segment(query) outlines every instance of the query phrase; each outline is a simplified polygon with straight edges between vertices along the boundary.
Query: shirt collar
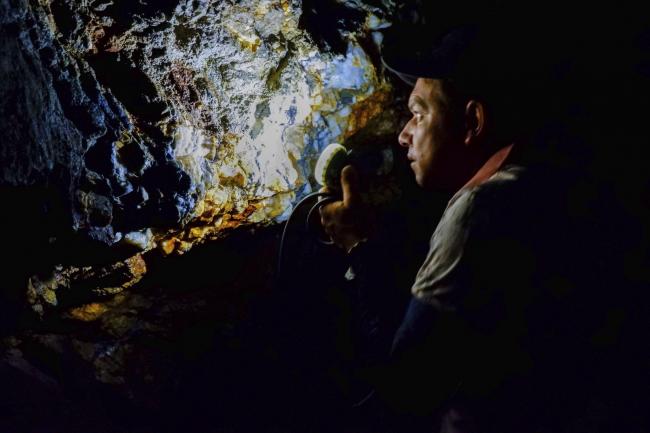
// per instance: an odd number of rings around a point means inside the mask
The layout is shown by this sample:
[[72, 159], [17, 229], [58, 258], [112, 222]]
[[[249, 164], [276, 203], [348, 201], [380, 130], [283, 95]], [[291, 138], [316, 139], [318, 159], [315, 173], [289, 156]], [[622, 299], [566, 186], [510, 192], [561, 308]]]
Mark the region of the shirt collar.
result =
[[499, 170], [504, 164], [511, 152], [514, 145], [512, 144], [501, 149], [491, 156], [486, 162], [466, 184], [461, 189], [471, 188], [479, 185], [485, 182]]

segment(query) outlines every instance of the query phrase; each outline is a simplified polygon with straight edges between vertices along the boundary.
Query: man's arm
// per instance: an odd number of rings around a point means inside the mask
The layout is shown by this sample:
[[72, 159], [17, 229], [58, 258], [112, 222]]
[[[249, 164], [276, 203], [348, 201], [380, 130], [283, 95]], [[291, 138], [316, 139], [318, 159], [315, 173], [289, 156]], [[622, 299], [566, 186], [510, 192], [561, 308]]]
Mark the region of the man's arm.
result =
[[462, 304], [468, 289], [466, 246], [471, 237], [471, 211], [472, 195], [468, 194], [454, 202], [446, 211], [430, 241], [429, 251], [415, 278], [412, 288], [412, 297], [405, 315], [394, 337], [390, 356], [385, 366], [377, 372], [376, 387], [378, 396], [398, 411], [412, 414], [437, 416], [453, 398], [460, 388], [473, 350], [474, 335], [464, 318]]
[[[426, 249], [424, 243], [415, 247], [413, 236], [407, 235], [408, 229], [403, 209], [393, 213], [384, 209], [382, 213], [362, 202], [357, 174], [353, 167], [349, 166], [342, 171], [341, 180], [343, 196], [342, 200], [321, 207], [321, 220], [324, 228], [336, 245], [346, 251], [351, 271], [350, 293], [354, 313], [353, 332], [357, 356], [356, 363], [362, 382], [375, 382], [373, 373], [379, 364], [384, 366], [389, 356], [394, 335], [402, 320], [410, 299], [409, 286]], [[372, 377], [367, 377], [368, 371]]]
[[[368, 227], [361, 224], [365, 219], [364, 213], [371, 211], [360, 205], [354, 170], [344, 170], [342, 177], [344, 200], [322, 207], [321, 216], [323, 225], [336, 244], [349, 251], [349, 256], [354, 268], [359, 271], [359, 300], [368, 325], [383, 319], [383, 331], [389, 330], [392, 335], [392, 350], [390, 346], [391, 335], [383, 346], [385, 351], [383, 361], [371, 368], [370, 381], [374, 384], [378, 397], [398, 410], [420, 414], [433, 411], [453, 396], [459, 386], [473, 337], [469, 327], [458, 312], [458, 306], [463, 302], [469, 285], [463, 268], [468, 266], [465, 248], [473, 220], [471, 213], [472, 193], [463, 195], [448, 208], [430, 242], [429, 252], [415, 279], [413, 290], [416, 296], [397, 305], [393, 302], [393, 312], [398, 317], [389, 325], [385, 318], [391, 307], [388, 293], [408, 294], [408, 283], [400, 293], [396, 287], [388, 287], [399, 279], [386, 277], [387, 269], [382, 267], [382, 261], [390, 261], [389, 255], [400, 256], [396, 249], [391, 250], [379, 240], [382, 230], [360, 235]], [[354, 248], [349, 248], [352, 244], [366, 238], [370, 239]]]

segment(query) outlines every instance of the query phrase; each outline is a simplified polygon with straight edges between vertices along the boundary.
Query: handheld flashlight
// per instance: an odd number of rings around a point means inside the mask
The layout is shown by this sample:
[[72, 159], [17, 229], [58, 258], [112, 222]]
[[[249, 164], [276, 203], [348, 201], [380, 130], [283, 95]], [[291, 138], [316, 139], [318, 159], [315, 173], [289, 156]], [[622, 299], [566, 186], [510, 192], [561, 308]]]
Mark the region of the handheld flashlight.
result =
[[363, 149], [359, 148], [348, 150], [339, 143], [330, 143], [322, 152], [317, 161], [314, 174], [316, 180], [321, 186], [325, 186], [331, 190], [338, 191], [341, 189], [340, 180], [341, 172], [346, 165], [351, 165], [355, 167], [361, 176], [380, 176], [388, 174], [393, 168], [394, 159], [392, 148], [369, 148]]

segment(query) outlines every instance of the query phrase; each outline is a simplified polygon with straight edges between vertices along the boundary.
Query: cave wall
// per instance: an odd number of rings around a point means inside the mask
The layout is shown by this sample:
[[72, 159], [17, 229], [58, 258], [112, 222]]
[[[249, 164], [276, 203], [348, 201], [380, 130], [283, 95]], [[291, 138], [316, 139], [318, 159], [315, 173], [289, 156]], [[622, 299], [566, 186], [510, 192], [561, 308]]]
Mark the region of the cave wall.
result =
[[[0, 159], [2, 201], [12, 207], [1, 222], [12, 228], [9, 243], [17, 245], [7, 281], [9, 297], [24, 297], [37, 313], [64, 305], [60, 294], [80, 287], [105, 295], [134, 285], [147, 270], [142, 254], [155, 250], [164, 255], [184, 253], [200, 242], [219, 239], [239, 226], [263, 226], [284, 221], [294, 203], [316, 187], [312, 173], [318, 153], [330, 142], [341, 142], [365, 128], [375, 137], [389, 134], [397, 128], [391, 85], [383, 76], [377, 57], [380, 30], [387, 27], [396, 7], [393, 2], [257, 1], [179, 1], [149, 2], [1, 0], [0, 7], [0, 66], [2, 74], [0, 112], [3, 135]], [[77, 303], [93, 297], [81, 295]]]
[[[42, 431], [153, 431], [193, 431], [183, 420], [185, 415], [195, 416], [195, 403], [207, 419], [214, 401], [222, 417], [233, 410], [231, 425], [241, 424], [249, 399], [269, 398], [272, 385], [281, 386], [283, 368], [264, 370], [266, 376], [242, 374], [242, 362], [259, 370], [261, 360], [277, 362], [276, 318], [257, 314], [275, 306], [279, 315], [292, 299], [277, 300], [272, 281], [281, 225], [298, 199], [317, 188], [312, 173], [318, 153], [331, 142], [391, 143], [401, 115], [395, 104], [395, 92], [379, 66], [377, 44], [396, 7], [392, 1], [350, 1], [246, 0], [242, 1], [0, 0], [0, 199], [5, 251], [0, 291], [0, 379], [12, 397], [0, 406], [0, 430]], [[259, 378], [269, 390], [253, 398]], [[205, 401], [192, 394], [197, 389], [212, 393]], [[208, 386], [193, 370], [208, 374]], [[221, 427], [229, 422], [203, 420]]]

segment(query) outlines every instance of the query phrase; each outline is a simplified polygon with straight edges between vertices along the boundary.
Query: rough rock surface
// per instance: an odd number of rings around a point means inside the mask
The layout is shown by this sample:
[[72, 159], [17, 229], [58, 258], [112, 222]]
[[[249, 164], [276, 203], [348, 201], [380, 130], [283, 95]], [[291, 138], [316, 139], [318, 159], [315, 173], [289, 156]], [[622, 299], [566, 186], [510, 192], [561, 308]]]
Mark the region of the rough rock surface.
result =
[[[283, 0], [253, 0], [232, 2], [169, 0], [161, 2], [4, 0], [0, 3], [1, 51], [0, 117], [4, 132], [0, 181], [5, 196], [19, 200], [16, 212], [6, 222], [20, 231], [37, 229], [28, 235], [14, 235], [25, 246], [24, 259], [33, 261], [18, 278], [64, 281], [69, 267], [116, 265], [137, 253], [159, 248], [164, 254], [182, 254], [199, 242], [223, 237], [229, 230], [244, 225], [264, 225], [283, 221], [296, 201], [314, 188], [312, 172], [318, 153], [330, 142], [343, 141], [368, 125], [379, 135], [395, 129], [395, 115], [390, 111], [391, 88], [376, 68], [379, 33], [396, 7], [390, 2], [306, 2]], [[58, 303], [54, 291], [31, 291], [30, 300], [38, 312]]]
[[[0, 377], [12, 377], [12, 389], [33, 389], [9, 408], [23, 407], [22, 413], [0, 411], [6, 426], [37, 431], [97, 431], [98, 420], [106, 431], [119, 431], [120, 422], [102, 406], [138, 413], [136, 418], [148, 419], [141, 411], [157, 411], [168, 406], [179, 382], [175, 370], [214, 343], [214, 335], [228, 335], [233, 320], [243, 320], [240, 306], [267, 289], [273, 272], [278, 233], [275, 224], [285, 220], [293, 204], [316, 187], [312, 173], [318, 153], [330, 142], [383, 140], [395, 131], [398, 114], [393, 107], [392, 89], [379, 67], [376, 47], [396, 5], [391, 1], [201, 0], [126, 1], [122, 0], [0, 0], [0, 199], [4, 207], [0, 220], [10, 252], [0, 290], [0, 330], [4, 338], [0, 343]], [[182, 254], [209, 240], [228, 241], [231, 232], [236, 240], [199, 259], [201, 266], [219, 262], [214, 271], [183, 264], [175, 276]], [[242, 234], [241, 228], [265, 228], [257, 235]], [[44, 414], [41, 421], [30, 420], [30, 410]], [[128, 431], [150, 431], [146, 426]]]

